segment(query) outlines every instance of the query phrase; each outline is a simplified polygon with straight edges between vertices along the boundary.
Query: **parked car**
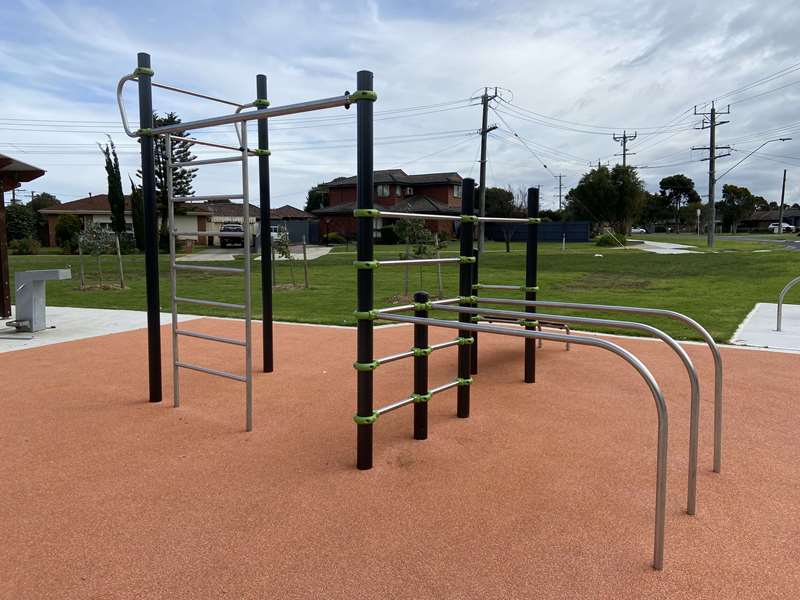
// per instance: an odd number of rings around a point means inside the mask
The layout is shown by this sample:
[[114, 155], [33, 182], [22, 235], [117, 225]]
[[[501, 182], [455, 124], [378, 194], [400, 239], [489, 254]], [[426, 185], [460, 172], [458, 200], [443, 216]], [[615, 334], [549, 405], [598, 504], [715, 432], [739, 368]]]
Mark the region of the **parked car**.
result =
[[641, 227], [633, 227], [630, 232], [632, 234], [642, 234], [647, 233], [646, 229]]
[[219, 228], [220, 233], [242, 233], [241, 237], [230, 237], [220, 236], [220, 246], [224, 248], [230, 245], [238, 245], [244, 247], [244, 230], [242, 225], [238, 223], [225, 223]]
[[781, 233], [793, 233], [797, 230], [794, 226], [784, 222], [784, 223], [780, 224], [776, 222], [769, 225], [768, 230], [772, 233], [779, 233], [779, 229], [782, 229]]

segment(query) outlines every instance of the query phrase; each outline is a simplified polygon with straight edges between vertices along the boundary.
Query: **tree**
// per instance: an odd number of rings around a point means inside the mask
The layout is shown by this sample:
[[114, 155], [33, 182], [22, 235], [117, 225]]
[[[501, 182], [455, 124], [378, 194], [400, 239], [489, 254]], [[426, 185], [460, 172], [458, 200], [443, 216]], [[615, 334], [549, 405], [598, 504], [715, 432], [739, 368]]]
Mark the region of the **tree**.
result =
[[18, 204], [10, 204], [6, 209], [6, 218], [7, 236], [9, 241], [32, 238], [36, 236], [37, 228], [37, 216], [29, 205]]
[[321, 184], [318, 184], [310, 189], [307, 193], [306, 202], [304, 210], [307, 212], [312, 212], [325, 206], [326, 194], [321, 188]]
[[664, 192], [653, 194], [645, 191], [645, 200], [640, 219], [643, 225], [654, 227], [656, 223], [662, 223], [672, 218], [671, 201]]
[[612, 170], [603, 165], [584, 174], [577, 186], [571, 189], [567, 195], [567, 212], [574, 218], [599, 222], [607, 222], [617, 233], [626, 234], [632, 224], [640, 215], [644, 206], [646, 193], [642, 183], [633, 167], [616, 165]]
[[723, 225], [729, 226], [732, 233], [735, 233], [739, 223], [753, 212], [756, 202], [756, 197], [752, 195], [748, 188], [736, 186], [731, 184], [727, 184], [723, 186], [722, 194], [723, 199], [715, 205], [720, 212], [723, 221]]
[[73, 254], [78, 248], [79, 235], [81, 230], [81, 221], [76, 215], [70, 214], [64, 214], [59, 217], [56, 223], [55, 230], [55, 240], [59, 247], [61, 247], [66, 254]]
[[[682, 174], [677, 174], [662, 178], [659, 185], [662, 195], [668, 199], [673, 209], [677, 231], [681, 230], [680, 229], [681, 214], [697, 214], [695, 209], [701, 205], [701, 199], [699, 195], [695, 190], [695, 186], [692, 179]], [[685, 205], [694, 205], [690, 211], [686, 211], [682, 213], [681, 209]]]
[[98, 145], [105, 158], [105, 169], [107, 174], [108, 188], [108, 197], [111, 213], [111, 228], [118, 235], [125, 233], [126, 229], [124, 212], [125, 208], [124, 196], [121, 183], [121, 178], [119, 162], [114, 143], [110, 136], [107, 136], [109, 143], [104, 146]]
[[[155, 177], [157, 201], [160, 216], [162, 237], [166, 236], [168, 224], [168, 209], [166, 175], [166, 145], [164, 136], [156, 136], [154, 146]], [[173, 193], [176, 197], [193, 195], [192, 182], [196, 176], [196, 168], [181, 168], [173, 168]], [[196, 158], [191, 151], [192, 142], [180, 140], [172, 140], [172, 159], [174, 163], [191, 161]], [[182, 123], [180, 119], [175, 112], [171, 112], [160, 118], [156, 112], [153, 116], [154, 127], [158, 127]], [[189, 136], [188, 132], [184, 131], [173, 132], [174, 136], [185, 137]], [[178, 205], [175, 213], [180, 213], [183, 209]], [[141, 170], [137, 170], [137, 176], [141, 178]]]
[[46, 192], [42, 192], [34, 195], [29, 205], [31, 209], [38, 213], [39, 210], [56, 206], [61, 204], [60, 200], [55, 196]]
[[515, 210], [515, 201], [513, 192], [511, 190], [498, 187], [487, 187], [485, 194], [485, 202], [486, 216], [501, 217], [511, 217]]
[[135, 244], [138, 250], [145, 251], [144, 213], [144, 207], [141, 186], [136, 186], [129, 176], [131, 187], [131, 207], [133, 228]]

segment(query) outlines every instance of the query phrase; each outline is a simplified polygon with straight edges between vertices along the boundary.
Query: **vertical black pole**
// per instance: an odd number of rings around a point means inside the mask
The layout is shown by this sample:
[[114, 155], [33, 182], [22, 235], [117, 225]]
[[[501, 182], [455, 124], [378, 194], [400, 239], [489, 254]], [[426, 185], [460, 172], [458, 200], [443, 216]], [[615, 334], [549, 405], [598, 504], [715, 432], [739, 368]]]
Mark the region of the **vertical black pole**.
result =
[[[414, 348], [418, 350], [415, 354], [414, 361], [414, 381], [413, 394], [424, 397], [428, 394], [428, 357], [427, 350], [429, 346], [428, 325], [422, 324], [414, 324]], [[414, 415], [413, 419], [414, 439], [419, 440], [427, 440], [428, 408], [427, 397], [425, 401], [414, 402]], [[423, 291], [414, 293], [414, 303], [425, 305], [430, 299], [429, 294]], [[428, 318], [428, 310], [426, 309], [415, 310], [414, 316]]]
[[[537, 295], [533, 288], [537, 287], [538, 247], [538, 223], [529, 221], [527, 228], [525, 292], [525, 299], [535, 301]], [[524, 343], [525, 347], [525, 365], [524, 382], [529, 383], [535, 383], [535, 340], [526, 338]], [[539, 212], [539, 188], [529, 188], [527, 196], [527, 211], [529, 219], [537, 219]], [[527, 312], [536, 312], [536, 307], [530, 306], [525, 308]], [[534, 326], [525, 326], [529, 330], [535, 330]]]
[[[466, 262], [473, 257], [474, 216], [474, 197], [475, 183], [472, 178], [463, 179], [461, 214], [462, 218], [460, 233], [460, 254], [461, 262], [459, 272], [459, 284], [460, 306], [469, 306], [473, 303], [468, 299], [472, 294], [473, 289], [472, 276], [473, 271], [471, 262]], [[459, 381], [457, 401], [457, 416], [461, 418], [469, 418], [470, 398], [471, 345], [458, 345], [458, 377]], [[460, 313], [459, 321], [469, 323], [471, 315]], [[459, 337], [465, 338], [470, 337], [471, 331], [459, 330]]]
[[[479, 289], [477, 285], [479, 282], [479, 269], [480, 251], [479, 247], [473, 247], [473, 255], [475, 258], [475, 262], [473, 265], [472, 282], [473, 280], [473, 290], [472, 294], [477, 297], [479, 293]], [[471, 354], [471, 374], [478, 374], [478, 332], [472, 332], [472, 337], [474, 341], [472, 345]], [[476, 302], [474, 306], [479, 306]]]
[[7, 182], [0, 177], [0, 318], [6, 318], [11, 316], [10, 277], [8, 258], [7, 227], [4, 201], [4, 186]]
[[[258, 160], [260, 217], [261, 227], [261, 241], [260, 245], [261, 259], [262, 330], [263, 372], [273, 372], [274, 367], [273, 354], [274, 350], [273, 341], [272, 262], [271, 237], [271, 209], [270, 186], [269, 157], [268, 153], [260, 153]], [[257, 99], [258, 109], [262, 110], [268, 108], [267, 97], [267, 79], [265, 75], [259, 74], [256, 79], [257, 87]], [[258, 150], [269, 150], [268, 119], [258, 120]]]
[[[156, 202], [154, 163], [154, 138], [145, 131], [140, 137], [141, 152], [142, 194], [144, 205], [145, 252], [148, 342], [149, 388], [150, 402], [160, 402], [162, 398], [160, 325], [159, 270], [158, 260], [159, 240], [158, 208]], [[137, 71], [139, 98], [139, 114], [140, 130], [153, 129], [152, 89], [151, 80], [152, 75], [150, 57], [148, 53], [138, 53]]]
[[[356, 102], [357, 112], [357, 209], [372, 209], [374, 188], [373, 183], [373, 99], [361, 99]], [[363, 418], [371, 417], [373, 413], [373, 372], [368, 370], [357, 370], [357, 416]], [[357, 424], [357, 469], [371, 469], [373, 465], [373, 423]], [[357, 362], [364, 364], [373, 362], [373, 323], [371, 318], [359, 318], [357, 328]], [[357, 222], [357, 261], [373, 261], [373, 217], [358, 217]], [[373, 310], [373, 270], [359, 268], [357, 272], [357, 310], [363, 314]], [[357, 91], [373, 91], [373, 73], [369, 71], [359, 71], [357, 75]]]

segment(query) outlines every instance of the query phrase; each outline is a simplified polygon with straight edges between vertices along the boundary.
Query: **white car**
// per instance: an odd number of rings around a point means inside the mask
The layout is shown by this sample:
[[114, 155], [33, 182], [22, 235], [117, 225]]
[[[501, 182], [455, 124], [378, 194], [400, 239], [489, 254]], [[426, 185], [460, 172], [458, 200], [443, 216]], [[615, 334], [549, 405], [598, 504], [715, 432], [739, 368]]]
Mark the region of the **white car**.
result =
[[780, 228], [782, 233], [787, 233], [785, 232], [794, 233], [796, 228], [789, 224], [784, 222], [780, 224], [776, 222], [769, 225], [768, 230], [772, 233], [778, 233]]
[[641, 227], [633, 227], [630, 232], [632, 234], [643, 234], [647, 233], [646, 229], [645, 229]]

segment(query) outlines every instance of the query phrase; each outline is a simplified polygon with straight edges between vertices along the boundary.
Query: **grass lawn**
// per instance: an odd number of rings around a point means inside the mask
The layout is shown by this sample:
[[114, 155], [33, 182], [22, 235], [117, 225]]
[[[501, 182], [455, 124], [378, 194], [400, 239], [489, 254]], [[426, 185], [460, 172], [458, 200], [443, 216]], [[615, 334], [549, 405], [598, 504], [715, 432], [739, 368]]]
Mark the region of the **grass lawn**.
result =
[[[757, 301], [775, 302], [778, 293], [789, 279], [800, 274], [800, 255], [779, 245], [737, 240], [719, 240], [714, 252], [708, 251], [695, 235], [646, 235], [643, 238], [698, 245], [699, 254], [658, 255], [633, 249], [600, 248], [592, 244], [570, 244], [564, 253], [557, 242], [540, 244], [540, 299], [667, 308], [685, 313], [699, 321], [721, 342], [730, 338], [737, 326]], [[310, 262], [310, 289], [281, 287], [273, 290], [275, 320], [354, 325], [355, 289], [354, 246], [336, 248], [331, 254]], [[47, 283], [47, 302], [51, 305], [145, 310], [144, 255], [123, 256], [127, 288], [79, 291], [77, 255], [10, 256], [11, 271], [72, 267], [74, 280]], [[524, 284], [524, 243], [513, 244], [509, 255], [502, 243], [489, 243], [480, 266], [481, 282]], [[232, 302], [241, 302], [242, 285], [240, 276], [181, 272], [178, 281], [178, 295]], [[375, 307], [403, 303], [403, 267], [385, 267], [376, 271]], [[423, 288], [437, 295], [436, 267], [425, 267], [421, 273], [418, 267], [409, 268], [410, 292]], [[671, 320], [641, 318], [680, 339], [695, 339], [693, 334]], [[449, 264], [442, 265], [444, 296], [457, 296], [457, 267]], [[162, 309], [169, 311], [168, 255], [160, 256]], [[236, 311], [182, 304], [180, 312], [218, 316], [239, 316]], [[260, 319], [260, 263], [254, 262], [253, 290], [254, 316]], [[116, 256], [105, 256], [102, 260], [105, 282], [115, 283]], [[377, 258], [396, 258], [402, 247], [376, 246]], [[277, 266], [278, 285], [289, 281], [289, 265], [280, 261]], [[95, 264], [92, 258], [86, 259], [87, 285], [95, 283]], [[302, 263], [295, 263], [295, 279], [302, 283]], [[457, 242], [453, 242], [443, 255], [457, 255]], [[234, 263], [213, 263], [219, 265], [241, 265], [241, 258]]]

